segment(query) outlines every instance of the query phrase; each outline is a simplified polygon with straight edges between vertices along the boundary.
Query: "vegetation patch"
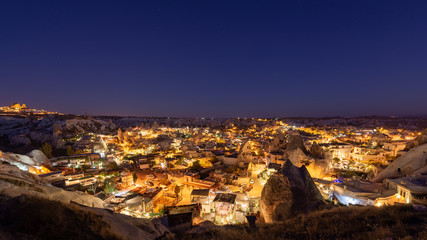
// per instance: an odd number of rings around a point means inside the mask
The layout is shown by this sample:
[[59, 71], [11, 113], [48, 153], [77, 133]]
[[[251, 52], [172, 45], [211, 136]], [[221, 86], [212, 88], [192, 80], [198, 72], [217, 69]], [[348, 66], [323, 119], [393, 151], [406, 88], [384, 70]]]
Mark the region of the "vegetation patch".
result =
[[5, 234], [1, 236], [8, 236], [9, 239], [22, 239], [24, 235], [28, 239], [117, 239], [117, 237], [111, 233], [110, 228], [103, 220], [101, 216], [89, 211], [84, 211], [71, 206], [65, 205], [59, 202], [33, 197], [23, 196], [13, 198], [0, 198], [0, 232]]
[[301, 215], [287, 220], [279, 224], [258, 224], [258, 228], [253, 230], [248, 229], [245, 225], [234, 225], [210, 228], [198, 233], [185, 233], [175, 237], [179, 239], [242, 239], [249, 240], [272, 239], [427, 239], [427, 211], [422, 212], [416, 211], [410, 206], [391, 206], [389, 207], [338, 207], [333, 209], [320, 211], [305, 215]]

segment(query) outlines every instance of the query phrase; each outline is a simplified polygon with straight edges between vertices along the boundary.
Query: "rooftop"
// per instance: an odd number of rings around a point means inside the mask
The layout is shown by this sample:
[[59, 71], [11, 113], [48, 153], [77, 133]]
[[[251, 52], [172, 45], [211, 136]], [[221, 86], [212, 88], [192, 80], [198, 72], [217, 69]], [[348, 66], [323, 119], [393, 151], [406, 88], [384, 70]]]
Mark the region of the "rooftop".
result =
[[402, 177], [404, 178], [393, 179], [389, 179], [389, 180], [398, 185], [408, 189], [412, 192], [417, 193], [427, 193], [427, 183], [426, 179], [422, 178], [414, 179], [406, 177]]
[[207, 196], [209, 195], [209, 191], [211, 190], [208, 189], [194, 189], [191, 194], [191, 195], [198, 196]]
[[228, 193], [218, 193], [215, 198], [214, 201], [215, 202], [224, 202], [234, 204], [237, 196], [236, 194]]

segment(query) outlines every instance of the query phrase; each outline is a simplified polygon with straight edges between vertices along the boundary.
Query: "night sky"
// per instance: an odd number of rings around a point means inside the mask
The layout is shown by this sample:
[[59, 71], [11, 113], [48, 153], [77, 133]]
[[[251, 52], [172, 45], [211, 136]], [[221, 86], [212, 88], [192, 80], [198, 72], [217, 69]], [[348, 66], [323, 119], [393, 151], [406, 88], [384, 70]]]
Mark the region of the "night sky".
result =
[[357, 0], [317, 1], [230, 1], [160, 1], [74, 1], [0, 1], [0, 105], [8, 105], [13, 102], [25, 103], [30, 107], [75, 114], [114, 115], [191, 117], [274, 117], [297, 116], [427, 115], [427, 1]]

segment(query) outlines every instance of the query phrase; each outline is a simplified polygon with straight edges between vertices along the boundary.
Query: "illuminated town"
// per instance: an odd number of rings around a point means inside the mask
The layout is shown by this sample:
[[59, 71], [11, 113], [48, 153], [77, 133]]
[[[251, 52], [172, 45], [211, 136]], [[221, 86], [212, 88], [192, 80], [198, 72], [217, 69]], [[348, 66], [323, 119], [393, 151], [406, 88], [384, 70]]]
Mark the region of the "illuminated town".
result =
[[[396, 204], [415, 204], [425, 201], [427, 194], [425, 178], [426, 165], [427, 133], [414, 125], [425, 125], [427, 121], [418, 119], [277, 119], [210, 119], [128, 118], [104, 119], [85, 116], [77, 116], [59, 120], [57, 115], [51, 120], [40, 118], [31, 124], [35, 125], [53, 123], [50, 141], [41, 143], [40, 150], [32, 150], [27, 156], [1, 151], [1, 160], [35, 175], [51, 185], [68, 191], [79, 192], [95, 197], [102, 207], [118, 213], [144, 219], [155, 219], [188, 213], [192, 213], [191, 222], [209, 221], [217, 225], [244, 224], [249, 216], [259, 217], [270, 213], [262, 207], [263, 190], [270, 178], [288, 167], [308, 171], [323, 202], [338, 206], [392, 206]], [[9, 146], [19, 147], [44, 138], [31, 136], [34, 132], [11, 136]], [[16, 122], [8, 118], [3, 120], [3, 130], [7, 132], [8, 124], [15, 126]], [[70, 201], [86, 205], [79, 197]], [[408, 121], [409, 125], [395, 124]]]
[[28, 108], [25, 104], [14, 103], [9, 106], [6, 106], [0, 107], [0, 115], [34, 115], [38, 116], [49, 115], [62, 115], [62, 114], [55, 112], [51, 112], [41, 109], [32, 109]]
[[0, 240], [265, 240], [404, 240], [427, 239], [427, 0], [326, 1], [304, 0], [268, 1], [252, 0], [216, 1], [96, 1], [20, 1], [1, 1], [0, 15]]

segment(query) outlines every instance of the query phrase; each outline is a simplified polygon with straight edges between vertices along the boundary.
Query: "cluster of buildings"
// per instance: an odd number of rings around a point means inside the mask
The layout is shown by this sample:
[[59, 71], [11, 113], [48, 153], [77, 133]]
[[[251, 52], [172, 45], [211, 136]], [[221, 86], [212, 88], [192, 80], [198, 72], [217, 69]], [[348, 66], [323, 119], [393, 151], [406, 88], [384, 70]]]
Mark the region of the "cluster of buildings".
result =
[[6, 106], [0, 107], [0, 114], [3, 115], [34, 115], [38, 116], [49, 115], [64, 115], [56, 112], [52, 112], [41, 109], [33, 109], [29, 108], [24, 104], [14, 103], [9, 106]]
[[377, 128], [296, 126], [279, 121], [258, 119], [252, 121], [250, 125], [235, 124], [231, 121], [221, 127], [199, 126], [171, 127], [155, 123], [120, 129], [111, 134], [99, 134], [89, 133], [63, 138], [72, 154], [51, 159], [53, 168], [59, 170], [40, 175], [53, 184], [64, 188], [83, 191], [103, 199], [107, 208], [136, 217], [154, 217], [173, 212], [186, 213], [196, 210], [198, 217], [220, 224], [228, 224], [244, 222], [247, 215], [255, 215], [259, 213], [259, 202], [263, 187], [270, 175], [279, 170], [285, 161], [289, 160], [296, 166], [305, 165], [325, 198], [335, 202], [347, 205], [371, 205], [380, 206], [398, 203], [412, 203], [427, 196], [426, 182], [408, 175], [396, 177], [386, 177], [377, 182], [372, 181], [376, 175], [400, 158], [406, 155], [408, 151], [407, 145], [419, 135], [419, 131], [402, 128], [391, 129]]

